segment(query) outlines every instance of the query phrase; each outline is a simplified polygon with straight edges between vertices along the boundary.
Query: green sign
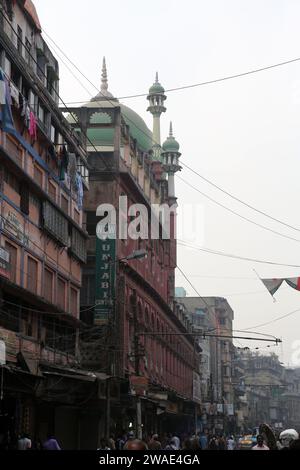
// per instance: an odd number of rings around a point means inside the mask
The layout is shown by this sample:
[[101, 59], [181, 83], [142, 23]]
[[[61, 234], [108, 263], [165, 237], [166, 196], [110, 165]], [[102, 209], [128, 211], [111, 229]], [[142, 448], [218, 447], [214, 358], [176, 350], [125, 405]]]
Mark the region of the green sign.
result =
[[107, 324], [114, 307], [115, 291], [116, 249], [115, 226], [110, 226], [109, 234], [105, 233], [102, 238], [96, 237], [96, 278], [95, 301], [94, 325], [100, 325]]

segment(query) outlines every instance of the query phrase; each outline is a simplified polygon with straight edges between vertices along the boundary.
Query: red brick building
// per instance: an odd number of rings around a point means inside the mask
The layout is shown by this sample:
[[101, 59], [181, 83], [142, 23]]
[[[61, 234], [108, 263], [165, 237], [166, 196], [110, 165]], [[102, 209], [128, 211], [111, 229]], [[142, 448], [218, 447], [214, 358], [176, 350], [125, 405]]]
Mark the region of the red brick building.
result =
[[[88, 243], [88, 260], [83, 272], [83, 285], [81, 299], [82, 319], [95, 325], [95, 334], [80, 343], [85, 366], [120, 378], [120, 399], [117, 403], [113, 401], [109, 422], [111, 431], [127, 429], [130, 422], [136, 423], [134, 385], [137, 375], [144, 378], [144, 393], [141, 398], [143, 430], [149, 432], [156, 430], [186, 430], [194, 426], [195, 403], [193, 399], [193, 383], [197, 353], [192, 336], [188, 334], [191, 330], [191, 324], [176, 307], [174, 300], [174, 281], [176, 262], [176, 242], [174, 238], [175, 216], [171, 215], [171, 238], [165, 239], [161, 236], [157, 239], [139, 237], [135, 240], [116, 238], [113, 257], [106, 266], [98, 265], [96, 226], [100, 219], [96, 214], [97, 207], [101, 204], [111, 203], [117, 212], [116, 229], [119, 234], [120, 220], [131, 222], [132, 217], [119, 208], [119, 197], [127, 197], [129, 211], [133, 204], [141, 204], [147, 208], [149, 216], [151, 204], [166, 204], [170, 206], [176, 202], [174, 190], [174, 174], [178, 169], [179, 146], [171, 132], [162, 148], [160, 144], [160, 115], [164, 110], [164, 91], [157, 79], [149, 91], [149, 110], [154, 116], [154, 134], [150, 132], [142, 118], [131, 109], [121, 103], [108, 91], [105, 61], [102, 73], [101, 92], [80, 108], [72, 108], [68, 119], [78, 131], [77, 120], [82, 124], [81, 136], [89, 153], [90, 177], [90, 189], [85, 199], [86, 228], [90, 236]], [[109, 290], [109, 294], [98, 293], [97, 271], [101, 274], [101, 269], [108, 269], [107, 281], [101, 284]], [[124, 260], [136, 250], [145, 250], [148, 258]], [[92, 309], [95, 304], [107, 306], [98, 317], [98, 307]], [[104, 295], [111, 301], [100, 299], [99, 295]]]

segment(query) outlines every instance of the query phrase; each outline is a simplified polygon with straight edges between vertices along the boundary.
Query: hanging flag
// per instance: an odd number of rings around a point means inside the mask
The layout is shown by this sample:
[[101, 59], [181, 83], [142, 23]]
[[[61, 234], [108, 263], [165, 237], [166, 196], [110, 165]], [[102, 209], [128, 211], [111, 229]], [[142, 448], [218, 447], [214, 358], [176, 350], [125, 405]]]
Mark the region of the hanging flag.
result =
[[279, 288], [284, 281], [290, 286], [296, 290], [300, 290], [300, 277], [296, 277], [294, 278], [288, 278], [268, 279], [262, 279], [260, 278], [263, 283], [271, 295], [273, 296], [275, 293]]
[[11, 98], [9, 86], [6, 78], [2, 69], [0, 67], [0, 102], [1, 110], [0, 115], [1, 127], [4, 132], [15, 134], [15, 128], [11, 108]]

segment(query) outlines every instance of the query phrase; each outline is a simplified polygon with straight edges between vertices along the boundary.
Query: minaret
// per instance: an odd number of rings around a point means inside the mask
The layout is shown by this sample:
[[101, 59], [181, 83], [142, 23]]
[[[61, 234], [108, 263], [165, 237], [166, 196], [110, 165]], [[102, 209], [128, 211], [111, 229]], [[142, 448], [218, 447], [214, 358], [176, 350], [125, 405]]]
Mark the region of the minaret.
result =
[[181, 170], [179, 163], [179, 157], [182, 155], [179, 151], [179, 143], [175, 139], [173, 135], [172, 122], [170, 122], [170, 126], [169, 135], [167, 139], [164, 143], [162, 147], [162, 151], [161, 156], [164, 170], [168, 175], [168, 194], [169, 200], [171, 204], [176, 201], [174, 176], [176, 172]]
[[158, 80], [158, 74], [156, 71], [156, 76], [155, 83], [150, 87], [148, 96], [149, 104], [147, 111], [150, 111], [153, 116], [153, 160], [160, 160], [161, 148], [160, 125], [160, 117], [162, 113], [166, 111], [164, 104], [166, 97], [164, 88], [162, 87]]

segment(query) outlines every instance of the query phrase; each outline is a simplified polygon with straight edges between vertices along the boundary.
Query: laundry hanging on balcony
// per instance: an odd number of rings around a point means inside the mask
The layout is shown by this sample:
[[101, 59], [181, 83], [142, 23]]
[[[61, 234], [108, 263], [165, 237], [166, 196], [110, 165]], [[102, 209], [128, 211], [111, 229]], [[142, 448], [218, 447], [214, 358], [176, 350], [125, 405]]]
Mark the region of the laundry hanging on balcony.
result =
[[6, 78], [2, 69], [0, 67], [0, 104], [1, 108], [0, 113], [0, 117], [1, 127], [3, 131], [8, 133], [15, 134], [16, 132], [14, 124], [13, 119], [11, 108], [11, 104], [12, 104], [9, 86], [8, 82]]

